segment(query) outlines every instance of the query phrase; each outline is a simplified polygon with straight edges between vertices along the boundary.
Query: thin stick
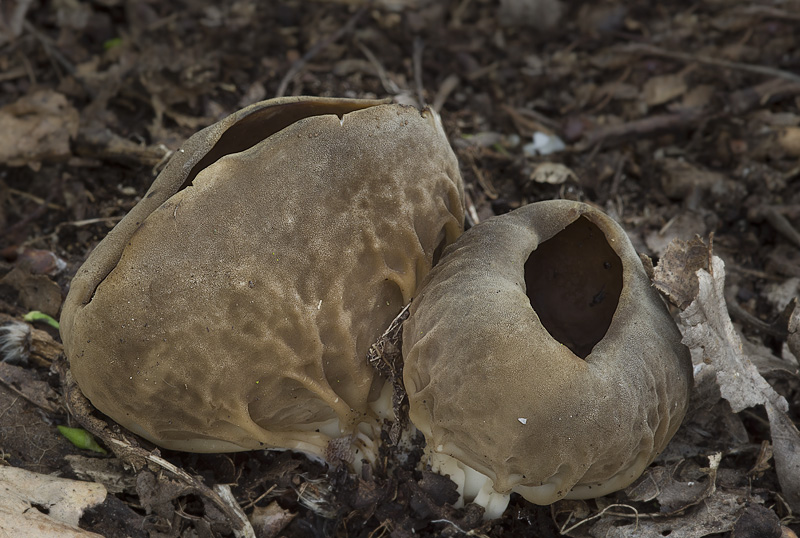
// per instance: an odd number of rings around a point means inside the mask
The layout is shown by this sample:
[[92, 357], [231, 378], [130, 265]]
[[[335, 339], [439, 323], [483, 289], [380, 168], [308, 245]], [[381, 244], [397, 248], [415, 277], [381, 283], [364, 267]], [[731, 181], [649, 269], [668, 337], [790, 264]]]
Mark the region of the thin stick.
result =
[[41, 198], [30, 193], [13, 188], [8, 188], [8, 192], [15, 195], [32, 201], [40, 205], [46, 205], [50, 209], [58, 210], [60, 211], [64, 209], [60, 206], [51, 202], [49, 202]]
[[285, 95], [288, 84], [303, 68], [306, 64], [320, 52], [352, 31], [356, 24], [372, 3], [370, 1], [356, 11], [346, 24], [327, 38], [317, 43], [299, 59], [294, 62], [281, 81], [276, 93], [276, 97], [281, 97]]
[[382, 85], [385, 91], [390, 94], [395, 95], [399, 94], [401, 90], [397, 84], [390, 78], [385, 68], [375, 54], [359, 40], [357, 38], [355, 42], [362, 52], [373, 66], [375, 68]]
[[791, 72], [764, 66], [724, 60], [704, 55], [694, 54], [689, 54], [676, 51], [670, 51], [653, 45], [636, 43], [625, 46], [624, 49], [629, 52], [637, 52], [670, 58], [688, 62], [697, 62], [724, 68], [750, 72], [773, 77], [781, 78], [795, 82], [800, 82], [800, 75]]
[[800, 233], [792, 225], [785, 215], [777, 211], [775, 207], [770, 206], [765, 209], [765, 219], [781, 234], [797, 246], [800, 247]]
[[575, 146], [576, 151], [584, 151], [588, 148], [600, 144], [608, 146], [634, 137], [643, 138], [667, 132], [691, 127], [703, 117], [703, 112], [695, 109], [674, 113], [658, 114], [621, 124], [604, 125], [597, 128], [587, 134], [584, 141]]
[[459, 86], [460, 80], [458, 76], [454, 74], [450, 74], [441, 84], [437, 93], [431, 106], [433, 110], [439, 113], [450, 94]]
[[427, 105], [424, 94], [422, 75], [422, 56], [425, 45], [423, 40], [419, 37], [415, 37], [413, 43], [413, 52], [412, 61], [414, 78], [418, 101], [421, 106]]
[[[579, 521], [571, 526], [567, 528], [567, 524], [571, 521], [568, 519], [559, 531], [561, 535], [566, 535], [578, 527], [588, 522], [601, 517], [612, 508], [619, 507], [623, 507], [632, 510], [634, 514], [633, 517], [636, 521], [636, 528], [638, 528], [638, 523], [640, 516], [638, 511], [634, 506], [623, 504], [611, 504], [596, 514], [592, 516]], [[613, 514], [616, 515], [628, 515], [624, 514]]]

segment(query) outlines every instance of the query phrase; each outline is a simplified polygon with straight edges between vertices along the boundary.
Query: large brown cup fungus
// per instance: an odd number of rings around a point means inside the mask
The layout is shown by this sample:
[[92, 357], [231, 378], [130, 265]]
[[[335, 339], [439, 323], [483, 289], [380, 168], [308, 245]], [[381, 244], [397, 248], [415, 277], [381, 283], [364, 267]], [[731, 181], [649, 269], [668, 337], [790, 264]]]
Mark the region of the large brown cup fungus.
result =
[[324, 459], [330, 439], [349, 436], [369, 448], [383, 382], [366, 361], [367, 350], [411, 297], [441, 249], [460, 235], [463, 221], [463, 188], [457, 162], [435, 113], [376, 101], [317, 98], [285, 98], [254, 104], [195, 134], [177, 151], [140, 202], [96, 248], [74, 278], [61, 316], [61, 332], [72, 372], [83, 392], [99, 410], [134, 432], [165, 448], [199, 452], [217, 452], [269, 448], [297, 449]]
[[485, 505], [487, 518], [500, 516], [512, 491], [537, 504], [550, 504], [561, 498], [595, 498], [626, 487], [640, 475], [673, 436], [685, 414], [692, 381], [691, 361], [679, 332], [658, 294], [653, 290], [638, 257], [623, 229], [602, 212], [577, 202], [553, 201], [532, 204], [474, 227], [447, 249], [414, 301], [403, 331], [404, 379], [410, 403], [410, 420], [425, 434], [430, 465], [457, 482], [464, 499]]

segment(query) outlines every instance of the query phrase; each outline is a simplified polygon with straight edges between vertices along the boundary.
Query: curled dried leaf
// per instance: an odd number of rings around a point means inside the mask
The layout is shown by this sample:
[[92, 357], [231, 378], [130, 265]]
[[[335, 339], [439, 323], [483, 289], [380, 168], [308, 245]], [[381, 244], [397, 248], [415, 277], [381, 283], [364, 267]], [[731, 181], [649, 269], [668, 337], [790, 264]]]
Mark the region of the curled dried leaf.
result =
[[761, 375], [749, 357], [744, 354], [742, 344], [728, 314], [724, 294], [724, 264], [720, 258], [713, 256], [709, 270], [699, 268], [696, 272], [698, 289], [697, 296], [679, 316], [684, 337], [682, 342], [692, 350], [702, 350], [704, 363], [715, 372], [721, 395], [728, 402], [735, 413], [757, 405], [765, 405], [769, 420], [777, 475], [785, 500], [795, 510], [800, 509], [800, 456], [795, 447], [800, 446], [800, 434], [788, 415], [789, 406], [785, 398], [777, 393]]
[[698, 295], [698, 281], [696, 273], [699, 269], [708, 269], [711, 256], [711, 243], [707, 244], [698, 236], [691, 240], [685, 241], [676, 238], [671, 242], [655, 270], [653, 276], [653, 284], [673, 305], [685, 310]]

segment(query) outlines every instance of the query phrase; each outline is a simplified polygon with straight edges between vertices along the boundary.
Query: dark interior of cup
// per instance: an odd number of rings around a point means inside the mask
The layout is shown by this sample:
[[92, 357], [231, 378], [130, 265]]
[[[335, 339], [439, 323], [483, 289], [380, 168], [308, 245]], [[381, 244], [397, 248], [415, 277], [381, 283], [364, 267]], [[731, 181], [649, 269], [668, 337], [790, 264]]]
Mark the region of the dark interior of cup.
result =
[[590, 354], [594, 346], [605, 336], [617, 307], [623, 284], [622, 261], [609, 244], [605, 236], [598, 226], [585, 217], [580, 217], [556, 235], [540, 244], [530, 255], [525, 265], [525, 277], [527, 293], [531, 304], [543, 325], [554, 339], [566, 346], [577, 356], [584, 359]]
[[190, 186], [198, 173], [226, 155], [244, 151], [254, 146], [263, 140], [298, 121], [308, 117], [331, 114], [335, 114], [341, 119], [345, 114], [371, 106], [375, 106], [375, 102], [345, 101], [309, 100], [270, 106], [254, 111], [237, 122], [225, 131], [216, 143], [192, 169], [180, 189]]

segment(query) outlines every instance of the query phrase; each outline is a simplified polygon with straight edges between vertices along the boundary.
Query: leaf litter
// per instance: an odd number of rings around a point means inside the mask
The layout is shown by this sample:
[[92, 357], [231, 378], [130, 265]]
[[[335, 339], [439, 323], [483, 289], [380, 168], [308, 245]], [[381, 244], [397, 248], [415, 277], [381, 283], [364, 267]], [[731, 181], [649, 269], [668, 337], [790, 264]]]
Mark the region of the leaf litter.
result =
[[[594, 5], [554, 0], [484, 0], [433, 2], [427, 0], [239, 1], [224, 5], [201, 0], [183, 6], [127, 1], [37, 3], [11, 0], [0, 12], [0, 120], [2, 145], [0, 160], [0, 324], [23, 322], [9, 347], [29, 360], [23, 367], [4, 368], [0, 390], [0, 462], [46, 474], [60, 472], [109, 485], [106, 501], [85, 513], [80, 526], [106, 536], [228, 536], [250, 531], [240, 518], [247, 513], [258, 536], [538, 536], [672, 536], [789, 537], [798, 530], [796, 444], [800, 310], [791, 301], [800, 272], [800, 164], [798, 2], [678, 2], [667, 5], [610, 0]], [[562, 501], [551, 507], [535, 507], [515, 497], [503, 518], [486, 525], [472, 508], [452, 510], [450, 482], [384, 456], [386, 466], [359, 478], [288, 453], [201, 455], [162, 452], [100, 420], [73, 400], [67, 415], [57, 332], [45, 324], [24, 325], [23, 314], [34, 308], [55, 316], [72, 274], [99, 239], [137, 202], [168, 155], [194, 131], [252, 101], [285, 93], [394, 98], [395, 102], [431, 103], [440, 113], [463, 168], [470, 225], [538, 199], [571, 198], [597, 204], [622, 223], [638, 248], [677, 276], [655, 278], [681, 307], [673, 309], [686, 334], [705, 339], [693, 351], [697, 375], [688, 417], [674, 439], [641, 480], [625, 492], [590, 501]], [[99, 458], [68, 443], [55, 428], [60, 425], [84, 427], [116, 455]], [[699, 242], [681, 254], [670, 240], [714, 233], [715, 251], [725, 262], [726, 291], [709, 250]], [[526, 155], [521, 147], [538, 132], [560, 139], [565, 147], [549, 155]], [[394, 341], [377, 348], [376, 362], [400, 380]], [[394, 403], [401, 412], [406, 408], [399, 381]], [[75, 458], [114, 464], [97, 468]], [[400, 439], [389, 429], [387, 447]], [[707, 273], [702, 293], [698, 271]], [[67, 270], [49, 267], [63, 259]], [[37, 263], [23, 263], [35, 250]]]

